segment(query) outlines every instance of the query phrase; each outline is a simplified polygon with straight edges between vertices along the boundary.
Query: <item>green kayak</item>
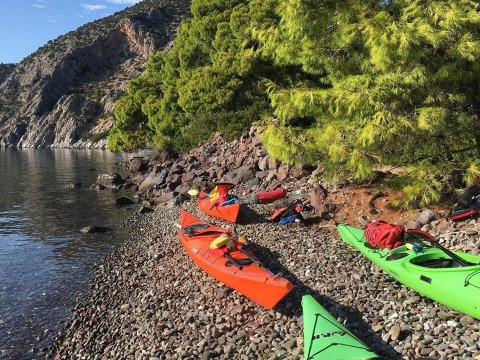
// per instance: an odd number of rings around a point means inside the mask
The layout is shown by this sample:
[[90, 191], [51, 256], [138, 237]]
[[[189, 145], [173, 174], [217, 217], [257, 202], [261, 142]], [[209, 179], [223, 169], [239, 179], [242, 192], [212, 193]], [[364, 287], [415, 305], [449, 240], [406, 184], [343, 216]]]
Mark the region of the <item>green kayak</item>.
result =
[[425, 296], [430, 298], [444, 305], [480, 320], [480, 256], [459, 252], [452, 252], [432, 246], [426, 246], [421, 237], [408, 235], [406, 239], [410, 244], [421, 244], [424, 252], [418, 253], [403, 245], [392, 250], [382, 249], [373, 249], [368, 246], [364, 237], [362, 229], [341, 224], [336, 226], [343, 241], [353, 246], [361, 252], [369, 259], [401, 283]]
[[304, 295], [302, 298], [302, 303], [304, 323], [304, 354], [305, 360], [317, 360], [321, 359], [330, 360], [352, 360], [381, 359], [343, 326], [329, 313], [310, 295]]

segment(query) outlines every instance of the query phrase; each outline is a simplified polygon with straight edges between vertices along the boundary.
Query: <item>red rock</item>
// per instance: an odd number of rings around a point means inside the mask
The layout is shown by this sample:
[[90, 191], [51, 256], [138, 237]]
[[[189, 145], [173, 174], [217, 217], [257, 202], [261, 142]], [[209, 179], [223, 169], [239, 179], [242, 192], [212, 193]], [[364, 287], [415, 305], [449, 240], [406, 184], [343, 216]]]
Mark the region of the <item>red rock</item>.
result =
[[171, 200], [177, 196], [178, 194], [177, 192], [171, 191], [173, 192], [168, 192], [156, 197], [155, 197], [154, 201], [155, 205], [163, 204]]
[[192, 172], [189, 172], [185, 173], [182, 177], [181, 181], [184, 182], [188, 182], [192, 181], [195, 177], [195, 174]]
[[235, 167], [239, 168], [240, 167], [243, 165], [244, 161], [245, 160], [243, 156], [239, 155], [241, 156], [236, 157], [235, 162]]
[[142, 183], [147, 177], [149, 175], [145, 174], [138, 174], [131, 179], [132, 183], [138, 185]]
[[223, 166], [222, 168], [220, 168], [215, 172], [216, 178], [216, 179], [220, 180], [227, 172]]
[[326, 191], [322, 186], [318, 185], [311, 190], [309, 194], [310, 196], [310, 205], [314, 208], [314, 212], [316, 216], [322, 216], [322, 215], [325, 211], [325, 203], [327, 195]]
[[182, 195], [186, 194], [191, 188], [191, 185], [187, 183], [183, 183], [181, 184], [175, 188], [174, 192], [176, 192]]
[[289, 169], [288, 165], [283, 165], [279, 167], [278, 170], [277, 176], [280, 181], [282, 181], [286, 179], [288, 177]]
[[261, 146], [262, 142], [261, 138], [259, 138], [261, 137], [257, 135], [253, 138], [252, 142], [253, 146], [257, 147], [260, 146]]
[[268, 169], [270, 170], [274, 170], [278, 169], [279, 165], [279, 162], [275, 159], [271, 157], [268, 157]]
[[301, 168], [294, 166], [290, 168], [289, 173], [290, 176], [296, 179], [300, 179], [301, 178], [305, 175], [306, 171]]

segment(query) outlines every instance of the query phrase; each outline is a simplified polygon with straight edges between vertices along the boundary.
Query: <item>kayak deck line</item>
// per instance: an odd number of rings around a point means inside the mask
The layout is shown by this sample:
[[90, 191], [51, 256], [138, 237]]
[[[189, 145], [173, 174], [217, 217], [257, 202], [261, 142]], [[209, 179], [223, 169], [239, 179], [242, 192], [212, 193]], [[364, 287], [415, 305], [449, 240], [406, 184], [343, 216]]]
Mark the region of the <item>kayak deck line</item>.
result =
[[[212, 265], [219, 260], [225, 257], [221, 255], [216, 256], [216, 258], [214, 254], [208, 254], [209, 248], [207, 243], [199, 249], [193, 248], [192, 249], [193, 252], [201, 256]], [[251, 276], [266, 276], [261, 274], [258, 274], [243, 272], [244, 269], [250, 265], [243, 265], [246, 266], [241, 269], [233, 267], [231, 268], [235, 271], [231, 271], [231, 273], [236, 275]], [[280, 273], [276, 274], [264, 266], [262, 265], [260, 266], [271, 274], [265, 278], [265, 284], [269, 278], [274, 277], [279, 284], [279, 278], [284, 274]], [[213, 262], [210, 258], [214, 258]], [[202, 253], [202, 249], [204, 252]]]
[[476, 270], [478, 271], [473, 272], [473, 273], [468, 275], [464, 282], [464, 286], [466, 287], [470, 285], [475, 287], [479, 289], [480, 289], [480, 286], [473, 284], [469, 281], [475, 276], [480, 274], [480, 269]]
[[[352, 336], [356, 338], [352, 333], [346, 331], [330, 320], [321, 314], [317, 313], [316, 315], [314, 326], [311, 337], [312, 342], [310, 344], [310, 348], [307, 354], [307, 359], [311, 359], [313, 357], [326, 350], [330, 347], [339, 345], [366, 350], [368, 351], [370, 349], [366, 346], [359, 346], [338, 342], [333, 342], [324, 348], [318, 351], [313, 354], [310, 354], [311, 348], [314, 340], [318, 340], [324, 338], [332, 337], [336, 335], [341, 336], [347, 335]], [[340, 330], [335, 332], [330, 332], [318, 334], [315, 335], [316, 326], [318, 319], [319, 316], [324, 320], [328, 322], [333, 326], [337, 327]]]
[[[212, 261], [209, 259], [215, 256], [213, 253], [209, 252], [210, 249], [207, 243], [205, 245], [198, 249], [196, 248], [192, 248], [192, 251], [202, 256], [206, 260], [213, 264], [225, 256], [219, 255]], [[201, 233], [198, 235], [192, 234], [187, 227], [186, 229], [182, 229], [188, 236], [193, 237], [199, 238], [204, 237], [209, 237], [214, 234], [224, 234], [229, 232], [225, 230], [221, 231], [211, 231], [207, 233]], [[280, 273], [274, 273], [260, 262], [258, 261], [252, 261], [265, 270], [271, 274], [265, 278], [267, 283], [269, 277], [274, 277], [277, 281], [284, 274]], [[263, 275], [257, 274], [241, 273], [241, 275], [252, 276], [265, 276]], [[189, 227], [194, 227], [196, 226], [209, 225], [205, 223], [191, 224]], [[246, 252], [246, 250], [240, 249], [236, 249], [248, 257], [250, 257]], [[244, 270], [244, 268], [240, 269], [236, 268], [239, 269], [232, 272], [234, 274], [239, 274], [239, 270], [240, 271]]]
[[347, 328], [343, 325], [319, 303], [310, 295], [302, 295], [302, 304], [304, 320], [304, 352], [306, 360], [340, 360], [381, 359], [360, 340]]

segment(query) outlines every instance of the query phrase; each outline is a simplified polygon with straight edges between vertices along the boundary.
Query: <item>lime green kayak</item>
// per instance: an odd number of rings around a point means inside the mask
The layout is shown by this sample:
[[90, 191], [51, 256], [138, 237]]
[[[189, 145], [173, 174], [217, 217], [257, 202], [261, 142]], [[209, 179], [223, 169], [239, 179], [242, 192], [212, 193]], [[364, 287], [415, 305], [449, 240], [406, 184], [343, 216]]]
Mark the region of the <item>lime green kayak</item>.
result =
[[430, 298], [446, 306], [480, 320], [480, 256], [459, 252], [454, 252], [449, 255], [443, 250], [435, 247], [423, 246], [423, 253], [417, 253], [403, 245], [392, 250], [382, 249], [371, 249], [366, 242], [361, 229], [341, 224], [336, 227], [343, 241], [353, 246], [386, 272], [401, 283], [425, 296]]
[[381, 359], [343, 326], [329, 313], [310, 295], [304, 295], [302, 298], [302, 303], [304, 323], [304, 354], [305, 360], [318, 360], [322, 359], [329, 360], [352, 360]]

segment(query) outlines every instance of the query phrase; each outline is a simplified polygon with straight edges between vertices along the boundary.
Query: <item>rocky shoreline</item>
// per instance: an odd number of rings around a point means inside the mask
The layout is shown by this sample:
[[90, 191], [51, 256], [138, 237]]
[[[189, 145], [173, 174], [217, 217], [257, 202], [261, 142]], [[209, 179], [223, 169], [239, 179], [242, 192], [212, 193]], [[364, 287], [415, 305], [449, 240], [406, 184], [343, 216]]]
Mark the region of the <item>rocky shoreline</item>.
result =
[[[438, 212], [430, 210], [416, 213], [399, 212], [388, 207], [388, 193], [378, 197], [375, 187], [329, 186], [322, 183], [317, 169], [305, 170], [287, 167], [267, 158], [254, 130], [237, 142], [225, 143], [218, 137], [176, 160], [166, 159], [151, 160], [135, 159], [130, 162], [131, 180], [114, 185], [132, 189], [146, 210], [155, 204], [155, 211], [134, 214], [122, 225], [131, 230], [122, 246], [109, 255], [97, 269], [90, 293], [84, 301], [76, 306], [62, 333], [57, 338], [49, 354], [56, 359], [296, 359], [303, 358], [303, 322], [300, 300], [302, 294], [310, 293], [355, 334], [380, 355], [388, 359], [480, 359], [480, 322], [428, 299], [398, 283], [375, 266], [362, 255], [341, 241], [335, 229], [335, 221], [349, 222], [354, 225], [375, 219], [402, 222], [409, 226], [418, 226], [437, 235], [442, 243], [452, 249], [480, 254], [480, 224], [476, 219], [455, 223], [438, 219]], [[239, 294], [228, 289], [194, 265], [183, 249], [176, 233], [180, 210], [185, 209], [202, 218], [220, 225], [228, 225], [198, 212], [194, 199], [185, 194], [191, 186], [204, 187], [211, 178], [238, 182], [237, 193], [242, 200], [250, 199], [255, 191], [281, 186], [289, 189], [290, 197], [306, 199], [314, 207], [307, 226], [280, 226], [266, 221], [277, 205], [244, 204], [239, 219], [238, 232], [253, 242], [256, 253], [273, 272], [280, 272], [295, 285], [294, 290], [273, 310], [266, 310]], [[104, 177], [100, 186], [113, 179]]]

